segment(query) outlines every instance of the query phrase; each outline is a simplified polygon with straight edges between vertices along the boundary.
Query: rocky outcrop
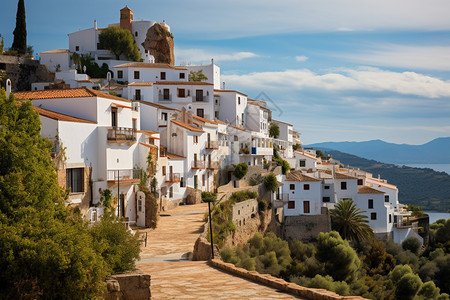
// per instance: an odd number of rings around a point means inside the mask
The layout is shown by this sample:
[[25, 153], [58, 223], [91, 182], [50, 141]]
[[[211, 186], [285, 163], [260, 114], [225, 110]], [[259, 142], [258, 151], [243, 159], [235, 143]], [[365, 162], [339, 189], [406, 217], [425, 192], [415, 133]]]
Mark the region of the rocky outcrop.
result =
[[106, 300], [125, 300], [129, 299], [138, 300], [144, 300], [151, 299], [151, 295], [150, 286], [151, 276], [138, 271], [136, 272], [113, 275], [106, 281], [107, 291], [103, 297]]
[[174, 55], [174, 45], [173, 36], [166, 27], [156, 22], [152, 27], [148, 29], [146, 38], [142, 45], [145, 50], [149, 50], [151, 55], [155, 58], [155, 63], [166, 63], [173, 66], [175, 62]]

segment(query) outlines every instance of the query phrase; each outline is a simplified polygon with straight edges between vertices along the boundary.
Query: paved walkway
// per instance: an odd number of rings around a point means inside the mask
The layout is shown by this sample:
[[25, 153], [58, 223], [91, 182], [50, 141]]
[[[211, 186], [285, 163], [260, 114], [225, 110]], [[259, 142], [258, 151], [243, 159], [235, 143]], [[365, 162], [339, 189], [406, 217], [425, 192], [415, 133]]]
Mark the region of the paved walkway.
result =
[[184, 205], [164, 213], [161, 217], [155, 230], [146, 229], [139, 232], [148, 232], [147, 247], [142, 246], [141, 259], [137, 264], [138, 268], [151, 275], [151, 285], [152, 299], [273, 299], [297, 299], [290, 295], [227, 273], [211, 267], [205, 261], [190, 261], [189, 258], [193, 250], [194, 244], [202, 229], [204, 215], [207, 210], [207, 203], [195, 205]]

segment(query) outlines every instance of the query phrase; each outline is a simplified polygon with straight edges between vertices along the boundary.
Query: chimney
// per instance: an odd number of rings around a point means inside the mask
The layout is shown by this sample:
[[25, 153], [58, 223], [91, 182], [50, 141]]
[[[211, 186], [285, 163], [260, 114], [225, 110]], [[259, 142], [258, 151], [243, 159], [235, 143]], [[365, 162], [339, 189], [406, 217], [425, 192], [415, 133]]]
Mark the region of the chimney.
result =
[[6, 81], [6, 94], [7, 98], [9, 98], [11, 91], [11, 81], [12, 80], [8, 79]]
[[214, 58], [211, 58], [211, 64], [214, 64]]
[[97, 21], [98, 20], [94, 19], [94, 29], [97, 30]]
[[223, 82], [223, 86], [222, 89], [225, 90], [225, 82]]

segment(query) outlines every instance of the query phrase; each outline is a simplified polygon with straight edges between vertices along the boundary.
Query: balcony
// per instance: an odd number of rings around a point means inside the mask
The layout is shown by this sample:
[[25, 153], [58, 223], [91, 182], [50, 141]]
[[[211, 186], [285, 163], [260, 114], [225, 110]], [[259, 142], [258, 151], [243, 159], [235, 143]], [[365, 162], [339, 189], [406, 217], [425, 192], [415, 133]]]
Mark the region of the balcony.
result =
[[180, 177], [181, 179], [180, 173], [173, 173], [171, 174], [167, 174], [165, 180], [166, 183], [175, 183], [180, 182]]
[[211, 150], [217, 150], [219, 147], [219, 142], [217, 141], [207, 141], [206, 145], [206, 149]]
[[158, 97], [158, 101], [162, 101], [163, 102], [168, 101], [172, 101], [172, 94], [167, 95], [166, 93], [166, 95], [162, 94], [159, 94]]
[[124, 143], [133, 144], [135, 143], [137, 139], [136, 134], [136, 130], [131, 128], [113, 127], [109, 127], [108, 130], [107, 135], [107, 139], [108, 143], [114, 142], [117, 143]]
[[122, 170], [108, 170], [107, 173], [107, 181], [113, 181], [117, 183], [118, 179], [120, 184], [120, 181], [139, 181], [141, 177], [142, 173], [142, 171], [140, 170], [126, 169]]
[[193, 160], [191, 166], [192, 164], [192, 169], [205, 169], [205, 161], [195, 160]]
[[209, 96], [205, 95], [207, 96], [203, 95], [195, 95], [194, 97], [193, 95], [193, 100], [196, 102], [209, 102]]
[[254, 155], [273, 155], [273, 148], [267, 147], [252, 147], [251, 150], [251, 154]]
[[284, 206], [284, 205], [288, 203], [289, 199], [289, 194], [287, 193], [277, 193], [274, 200], [273, 201], [273, 207], [276, 208], [280, 208]]
[[219, 161], [209, 161], [207, 167], [208, 169], [217, 170], [219, 169]]
[[143, 101], [144, 99], [143, 95], [138, 94], [134, 94], [132, 99], [134, 100], [132, 101]]
[[160, 150], [159, 153], [160, 157], [166, 157], [167, 153], [167, 148], [162, 146], [160, 146]]

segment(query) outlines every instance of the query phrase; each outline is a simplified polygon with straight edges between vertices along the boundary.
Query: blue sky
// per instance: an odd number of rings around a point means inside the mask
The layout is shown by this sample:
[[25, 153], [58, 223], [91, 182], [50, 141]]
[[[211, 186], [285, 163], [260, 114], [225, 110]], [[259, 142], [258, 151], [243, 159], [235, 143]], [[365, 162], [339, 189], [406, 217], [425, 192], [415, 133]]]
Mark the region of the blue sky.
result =
[[[79, 1], [68, 3], [64, 1], [26, 1], [28, 44], [33, 45], [36, 52], [69, 47], [67, 33], [91, 27], [95, 18], [101, 27], [118, 22], [120, 9], [126, 5], [134, 10], [135, 19], [167, 21], [175, 38], [176, 63], [208, 63], [212, 57], [220, 67], [227, 89], [236, 89], [254, 97], [263, 92], [270, 98], [269, 106], [274, 110], [273, 117], [293, 123], [301, 133], [304, 144], [326, 141], [359, 141], [377, 139], [398, 143], [421, 144], [438, 137], [450, 136], [450, 19], [448, 15], [450, 4], [449, 0], [398, 0], [394, 1], [342, 0], [238, 1], [234, 0], [222, 1], [149, 1], [137, 0], [125, 2], [113, 0]], [[17, 6], [17, 1], [7, 1], [0, 12], [0, 31], [7, 47], [11, 45]]]

